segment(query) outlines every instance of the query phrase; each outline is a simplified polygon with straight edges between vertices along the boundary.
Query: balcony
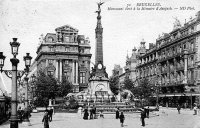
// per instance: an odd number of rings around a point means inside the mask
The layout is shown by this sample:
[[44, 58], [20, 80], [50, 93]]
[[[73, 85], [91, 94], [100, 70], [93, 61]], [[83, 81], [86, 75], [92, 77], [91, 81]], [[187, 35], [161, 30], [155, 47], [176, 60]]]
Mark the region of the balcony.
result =
[[188, 80], [187, 83], [191, 85], [194, 85], [195, 81], [196, 80]]
[[183, 65], [178, 65], [177, 67], [177, 71], [182, 70], [184, 70], [184, 65], [182, 64]]

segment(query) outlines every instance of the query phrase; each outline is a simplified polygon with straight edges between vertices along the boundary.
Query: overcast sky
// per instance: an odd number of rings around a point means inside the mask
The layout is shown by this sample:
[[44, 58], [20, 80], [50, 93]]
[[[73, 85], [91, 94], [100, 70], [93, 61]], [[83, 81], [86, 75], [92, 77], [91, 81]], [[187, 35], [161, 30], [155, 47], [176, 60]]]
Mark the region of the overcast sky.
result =
[[[130, 57], [131, 52], [134, 47], [138, 48], [141, 40], [144, 39], [147, 43], [147, 48], [149, 43], [155, 43], [156, 40], [159, 34], [172, 32], [174, 20], [176, 16], [182, 24], [186, 21], [188, 21], [191, 16], [194, 18], [196, 13], [200, 10], [200, 0], [104, 0], [105, 2], [102, 6], [102, 14], [103, 37], [104, 64], [110, 77], [114, 64], [119, 64], [124, 68], [127, 52]], [[5, 64], [4, 69], [11, 69], [10, 59], [12, 56], [9, 42], [11, 42], [13, 37], [16, 37], [21, 44], [19, 48], [19, 54], [17, 57], [20, 61], [18, 69], [23, 69], [24, 65], [23, 56], [25, 56], [26, 52], [30, 52], [30, 54], [34, 59], [36, 56], [36, 51], [39, 41], [40, 34], [54, 33], [56, 28], [67, 24], [78, 29], [80, 34], [84, 35], [90, 39], [92, 50], [91, 48], [92, 57], [91, 61], [94, 62], [95, 36], [95, 29], [97, 20], [96, 18], [97, 14], [93, 12], [97, 11], [97, 4], [98, 0], [0, 0], [0, 51], [2, 51], [7, 58]], [[117, 8], [125, 8], [129, 3], [133, 9], [137, 3], [148, 3], [146, 2], [155, 3], [160, 3], [161, 7], [170, 7], [174, 10], [163, 11], [159, 10], [134, 10], [108, 10], [108, 7]], [[180, 7], [194, 7], [194, 10], [180, 10]]]

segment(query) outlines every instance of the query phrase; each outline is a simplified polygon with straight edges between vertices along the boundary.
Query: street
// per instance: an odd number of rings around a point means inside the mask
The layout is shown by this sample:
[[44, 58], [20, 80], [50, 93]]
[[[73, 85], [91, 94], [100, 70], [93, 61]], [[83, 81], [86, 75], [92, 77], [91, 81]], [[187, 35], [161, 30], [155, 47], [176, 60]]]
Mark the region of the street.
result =
[[[159, 116], [157, 116], [155, 112], [151, 112], [150, 114], [150, 118], [146, 118], [145, 120], [146, 126], [144, 127], [149, 128], [197, 128], [200, 119], [200, 115], [193, 115], [193, 111], [188, 109], [186, 110], [181, 109], [181, 114], [178, 114], [177, 110], [175, 109], [168, 109], [164, 108], [166, 109], [161, 109], [159, 112]], [[81, 128], [79, 127], [86, 128], [120, 128], [120, 121], [116, 119], [114, 114], [106, 114], [105, 113], [104, 118], [100, 118], [92, 120], [83, 120], [81, 116], [76, 113], [55, 113], [55, 115], [53, 115], [53, 120], [50, 124], [50, 128]], [[125, 113], [125, 120], [124, 127], [127, 128], [141, 128], [140, 115], [139, 113], [135, 113], [129, 114]], [[26, 127], [33, 128], [43, 128], [42, 120], [43, 114], [44, 113], [32, 113], [32, 117], [30, 119], [32, 126], [23, 126], [23, 124], [19, 123], [19, 128], [28, 128]], [[9, 121], [0, 126], [2, 128], [9, 128], [10, 126]]]

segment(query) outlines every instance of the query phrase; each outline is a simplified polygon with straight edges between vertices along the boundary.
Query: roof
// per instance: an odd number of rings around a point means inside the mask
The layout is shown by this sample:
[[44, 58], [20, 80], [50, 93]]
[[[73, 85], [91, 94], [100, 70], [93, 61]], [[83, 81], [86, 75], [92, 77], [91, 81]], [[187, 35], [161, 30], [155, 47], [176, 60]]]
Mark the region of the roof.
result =
[[78, 32], [78, 29], [75, 28], [69, 25], [65, 25], [60, 27], [59, 27], [55, 29], [55, 31], [60, 30], [72, 30], [76, 32]]

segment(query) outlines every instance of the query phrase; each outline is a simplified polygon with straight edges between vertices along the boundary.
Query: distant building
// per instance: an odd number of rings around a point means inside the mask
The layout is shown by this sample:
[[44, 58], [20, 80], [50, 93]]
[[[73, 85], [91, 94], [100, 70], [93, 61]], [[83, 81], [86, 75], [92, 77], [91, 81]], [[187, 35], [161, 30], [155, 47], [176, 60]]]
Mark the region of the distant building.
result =
[[133, 81], [137, 80], [136, 79], [136, 72], [137, 58], [137, 51], [136, 53], [137, 50], [134, 46], [134, 49], [132, 49], [132, 55], [129, 57], [127, 53], [126, 62], [126, 66], [124, 67], [125, 71], [125, 76], [129, 77], [129, 79], [131, 79]]
[[112, 76], [117, 75], [121, 75], [123, 72], [123, 68], [119, 67], [121, 66], [116, 64], [115, 63], [114, 68], [112, 71]]
[[44, 71], [46, 74], [54, 77], [61, 81], [63, 77], [66, 77], [73, 85], [74, 92], [79, 92], [84, 89], [88, 87], [88, 82], [90, 70], [90, 61], [92, 54], [91, 56], [90, 50], [91, 48], [89, 39], [87, 37], [86, 39], [84, 35], [78, 35], [78, 29], [74, 28], [69, 25], [64, 25], [66, 26], [62, 26], [55, 29], [56, 33], [47, 33], [45, 37], [41, 36], [40, 39], [40, 44], [38, 48], [37, 49], [37, 56], [31, 68], [30, 78], [32, 74], [35, 74], [40, 70]]

